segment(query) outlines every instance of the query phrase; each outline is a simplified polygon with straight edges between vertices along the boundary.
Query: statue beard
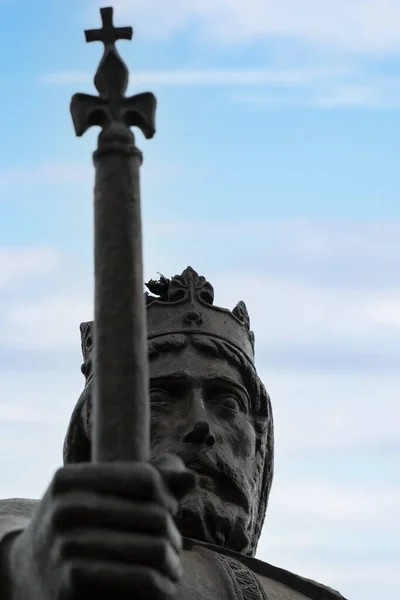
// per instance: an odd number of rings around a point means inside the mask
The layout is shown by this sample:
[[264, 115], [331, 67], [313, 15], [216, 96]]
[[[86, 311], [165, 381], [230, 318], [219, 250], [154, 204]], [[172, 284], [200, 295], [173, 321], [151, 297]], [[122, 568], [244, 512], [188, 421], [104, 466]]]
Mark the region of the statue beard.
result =
[[207, 482], [201, 476], [196, 489], [187, 496], [181, 503], [179, 512], [176, 518], [176, 522], [182, 536], [226, 548], [243, 554], [251, 546], [254, 521], [251, 514], [244, 508], [222, 499], [214, 492], [207, 488]]

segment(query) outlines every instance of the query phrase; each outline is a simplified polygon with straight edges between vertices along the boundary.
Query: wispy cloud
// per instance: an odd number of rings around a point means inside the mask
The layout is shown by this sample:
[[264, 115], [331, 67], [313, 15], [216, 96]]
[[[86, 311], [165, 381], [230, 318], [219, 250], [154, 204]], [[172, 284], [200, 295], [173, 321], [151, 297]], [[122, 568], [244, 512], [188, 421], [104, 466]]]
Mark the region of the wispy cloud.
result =
[[11, 166], [4, 168], [0, 171], [0, 185], [3, 186], [19, 184], [45, 183], [53, 182], [59, 184], [88, 182], [93, 175], [93, 167], [79, 163], [63, 162], [48, 162], [40, 164], [27, 166]]
[[381, 595], [382, 591], [391, 591], [396, 595], [397, 581], [399, 522], [399, 485], [372, 486], [346, 482], [336, 484], [328, 481], [332, 476], [327, 474], [325, 478], [279, 478], [277, 489], [273, 490], [266, 524], [258, 551], [258, 557], [335, 587], [347, 598], [358, 600], [369, 600]]
[[[365, 66], [349, 68], [338, 66], [326, 65], [326, 67], [251, 69], [220, 69], [216, 68], [200, 69], [179, 69], [159, 71], [144, 71], [136, 73], [132, 90], [142, 86], [171, 87], [204, 87], [235, 88], [232, 97], [234, 101], [267, 107], [284, 106], [304, 106], [327, 109], [338, 108], [400, 108], [400, 78], [371, 74]], [[93, 77], [90, 73], [78, 71], [62, 71], [43, 74], [39, 79], [46, 84], [71, 86], [92, 84]], [[71, 164], [76, 177], [83, 175], [83, 171]], [[65, 170], [64, 165], [59, 165], [61, 178]], [[57, 165], [48, 165], [56, 172]]]
[[308, 107], [322, 109], [400, 109], [400, 83], [397, 77], [390, 78], [374, 77], [365, 73], [359, 73], [350, 77], [334, 78], [330, 81], [326, 80], [316, 81], [297, 89], [293, 87], [289, 91], [275, 90], [270, 89], [236, 93], [232, 96], [235, 101], [261, 107]]
[[0, 289], [2, 292], [9, 291], [15, 292], [21, 286], [31, 285], [35, 277], [44, 277], [53, 273], [58, 268], [62, 262], [62, 257], [59, 251], [53, 248], [27, 247], [12, 248], [4, 246], [0, 248]]
[[81, 295], [69, 293], [66, 289], [62, 296], [49, 294], [45, 297], [17, 302], [8, 310], [8, 327], [3, 329], [0, 339], [0, 343], [10, 349], [16, 348], [20, 350], [29, 349], [36, 351], [62, 351], [76, 348], [79, 323], [92, 317], [93, 310], [90, 292]]
[[[59, 186], [67, 186], [77, 184], [90, 185], [94, 178], [94, 169], [89, 160], [85, 163], [69, 162], [48, 162], [27, 166], [15, 166], [11, 165], [0, 170], [0, 200], [5, 188], [14, 187], [17, 185], [21, 187], [25, 186], [55, 184]], [[185, 168], [183, 165], [171, 163], [157, 164], [153, 164], [149, 167], [146, 163], [146, 169], [144, 172], [144, 178], [159, 179], [172, 178], [180, 176]]]
[[314, 99], [314, 104], [327, 108], [335, 108], [344, 106], [349, 107], [355, 107], [376, 106], [380, 104], [378, 95], [372, 86], [362, 85], [347, 84], [343, 85], [340, 85], [324, 94], [322, 94]]
[[[290, 86], [305, 85], [317, 80], [326, 79], [338, 74], [339, 69], [282, 69], [221, 69], [213, 68], [211, 69], [181, 69], [158, 71], [149, 71], [135, 72], [135, 87], [143, 85], [172, 86], [256, 86], [262, 85], [281, 86]], [[89, 73], [77, 71], [47, 73], [41, 76], [40, 80], [45, 83], [73, 85], [83, 83], [87, 84], [92, 82], [93, 76]]]

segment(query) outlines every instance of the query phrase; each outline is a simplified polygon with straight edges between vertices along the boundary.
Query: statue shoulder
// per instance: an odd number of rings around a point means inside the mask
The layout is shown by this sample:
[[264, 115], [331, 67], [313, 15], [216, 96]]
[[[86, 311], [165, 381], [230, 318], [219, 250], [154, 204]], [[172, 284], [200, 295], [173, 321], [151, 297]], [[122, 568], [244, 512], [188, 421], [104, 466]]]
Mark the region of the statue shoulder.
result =
[[[184, 539], [186, 551], [191, 551], [198, 555], [194, 563], [199, 564], [198, 559], [202, 555], [205, 560], [203, 568], [207, 565], [208, 570], [215, 573], [214, 577], [208, 577], [208, 583], [213, 579], [226, 582], [225, 588], [229, 587], [236, 592], [236, 596], [227, 594], [229, 598], [235, 597], [245, 600], [265, 600], [265, 598], [276, 600], [345, 600], [340, 593], [328, 587], [311, 580], [299, 576], [289, 571], [273, 566], [268, 563], [221, 548]], [[209, 594], [207, 598], [225, 598], [221, 591], [217, 594]], [[195, 598], [203, 598], [203, 595], [196, 595]], [[218, 586], [214, 584], [215, 591]], [[196, 573], [192, 572], [189, 577]]]
[[4, 499], [0, 500], [0, 541], [10, 532], [25, 529], [29, 522], [32, 514], [39, 501], [37, 500], [17, 498], [12, 498], [10, 499]]
[[[276, 567], [258, 559], [243, 557], [248, 565], [257, 575], [266, 591], [275, 592], [277, 599], [282, 600], [297, 599], [301, 600], [305, 599], [316, 600], [346, 600], [339, 592], [327, 586], [313, 580], [302, 577], [294, 573], [278, 567]], [[286, 594], [285, 590], [289, 589], [290, 593]], [[292, 593], [297, 591], [298, 595]]]
[[39, 500], [20, 498], [12, 498], [8, 499], [0, 499], [0, 515], [8, 514], [18, 516], [26, 517], [30, 517], [33, 511], [39, 502]]

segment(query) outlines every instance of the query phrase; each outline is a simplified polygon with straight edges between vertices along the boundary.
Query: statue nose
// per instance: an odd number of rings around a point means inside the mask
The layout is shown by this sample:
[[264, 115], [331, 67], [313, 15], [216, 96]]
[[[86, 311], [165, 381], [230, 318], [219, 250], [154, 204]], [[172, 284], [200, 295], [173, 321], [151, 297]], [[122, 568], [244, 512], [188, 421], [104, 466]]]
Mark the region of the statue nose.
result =
[[200, 444], [204, 444], [208, 446], [213, 446], [215, 442], [215, 438], [212, 434], [208, 422], [204, 421], [198, 421], [191, 430], [191, 431], [184, 436], [182, 441], [185, 443]]

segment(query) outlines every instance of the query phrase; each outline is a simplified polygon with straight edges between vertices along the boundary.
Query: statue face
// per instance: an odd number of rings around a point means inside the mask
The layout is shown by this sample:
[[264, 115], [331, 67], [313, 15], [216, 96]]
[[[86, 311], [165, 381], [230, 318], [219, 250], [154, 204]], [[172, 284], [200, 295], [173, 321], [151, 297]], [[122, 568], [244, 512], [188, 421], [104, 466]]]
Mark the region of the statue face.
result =
[[164, 452], [178, 454], [186, 465], [197, 473], [199, 481], [197, 489], [183, 502], [178, 520], [181, 534], [242, 552], [250, 542], [258, 508], [260, 483], [256, 474], [256, 438], [251, 408], [251, 400], [238, 370], [225, 360], [213, 358], [195, 348], [190, 343], [178, 352], [162, 352], [150, 360], [150, 374], [152, 441], [153, 458]]
[[[199, 485], [183, 502], [178, 520], [182, 535], [229, 548], [250, 556], [254, 556], [265, 515], [273, 473], [274, 442], [272, 413], [270, 399], [254, 368], [254, 336], [250, 329], [249, 315], [243, 302], [239, 302], [232, 311], [214, 306], [214, 293], [211, 284], [189, 267], [182, 274], [169, 279], [161, 277], [146, 284], [150, 294], [146, 294], [148, 337], [148, 354], [150, 359], [152, 452], [154, 457], [166, 452], [175, 453], [198, 474]], [[86, 379], [86, 385], [71, 418], [64, 444], [64, 464], [90, 461], [91, 451], [93, 366], [92, 362], [93, 340], [93, 322], [85, 322], [80, 325], [84, 363], [81, 370]]]

